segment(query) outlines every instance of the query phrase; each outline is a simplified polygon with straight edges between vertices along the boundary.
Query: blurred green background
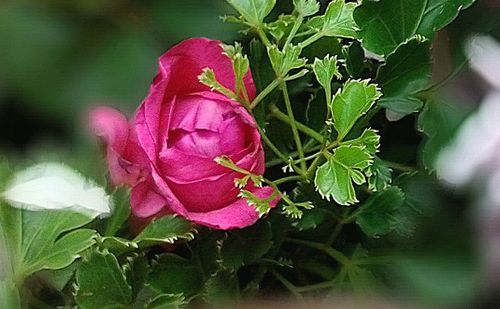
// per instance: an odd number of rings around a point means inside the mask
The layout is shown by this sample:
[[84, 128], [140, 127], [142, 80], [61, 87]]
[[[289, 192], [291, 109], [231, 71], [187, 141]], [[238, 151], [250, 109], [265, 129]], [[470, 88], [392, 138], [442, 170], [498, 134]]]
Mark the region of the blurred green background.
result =
[[[91, 106], [102, 104], [112, 105], [131, 115], [146, 94], [156, 70], [157, 58], [171, 46], [186, 38], [203, 36], [228, 41], [239, 39], [239, 27], [221, 22], [219, 16], [233, 13], [223, 0], [146, 0], [142, 1], [122, 0], [0, 0], [0, 154], [15, 162], [28, 162], [46, 158], [63, 160], [103, 182], [102, 161], [95, 142], [86, 129], [86, 113]], [[412, 297], [431, 303], [459, 305], [472, 302], [477, 298], [478, 274], [479, 268], [473, 222], [468, 197], [448, 192], [426, 175], [422, 180], [410, 184], [419, 203], [434, 210], [418, 224], [415, 235], [410, 238], [384, 240], [384, 244], [402, 257], [384, 272], [389, 286], [403, 296]], [[427, 119], [427, 125], [433, 126], [438, 134], [429, 139], [415, 132], [416, 117], [409, 116], [385, 129], [383, 143], [390, 145], [386, 153], [422, 148], [431, 158], [449, 140], [462, 120], [476, 107], [487, 89], [486, 83], [466, 69], [441, 92], [440, 104]], [[440, 80], [463, 61], [463, 41], [474, 33], [489, 33], [500, 40], [500, 2], [495, 0], [480, 0], [472, 8], [466, 11], [449, 27], [438, 35], [434, 51], [435, 58], [434, 81]], [[290, 1], [279, 0], [278, 4], [283, 8], [290, 8]], [[380, 246], [380, 240], [372, 240], [372, 247]]]

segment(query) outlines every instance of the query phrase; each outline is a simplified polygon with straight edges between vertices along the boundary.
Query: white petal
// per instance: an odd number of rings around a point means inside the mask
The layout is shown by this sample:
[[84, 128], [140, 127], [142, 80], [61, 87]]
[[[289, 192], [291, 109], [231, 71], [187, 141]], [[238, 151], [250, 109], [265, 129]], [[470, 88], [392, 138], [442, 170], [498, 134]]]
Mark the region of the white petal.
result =
[[436, 167], [439, 176], [448, 182], [455, 185], [462, 186], [471, 181], [474, 177], [481, 176], [481, 173], [488, 172], [492, 172], [492, 168], [500, 168], [495, 162], [500, 155], [500, 132], [498, 125], [500, 118], [500, 90], [489, 94], [482, 103], [478, 111], [467, 119], [461, 127], [454, 141], [442, 151], [437, 160]]
[[466, 48], [466, 52], [470, 61], [471, 67], [495, 88], [500, 89], [500, 45], [494, 38], [487, 36], [476, 36], [468, 41]]
[[12, 181], [7, 185], [6, 190], [2, 193], [2, 197], [15, 207], [32, 210], [59, 209], [71, 209], [92, 216], [105, 215], [110, 213], [110, 207], [111, 199], [105, 192], [103, 188], [87, 180], [75, 171], [59, 163], [43, 163], [31, 167], [15, 174]]

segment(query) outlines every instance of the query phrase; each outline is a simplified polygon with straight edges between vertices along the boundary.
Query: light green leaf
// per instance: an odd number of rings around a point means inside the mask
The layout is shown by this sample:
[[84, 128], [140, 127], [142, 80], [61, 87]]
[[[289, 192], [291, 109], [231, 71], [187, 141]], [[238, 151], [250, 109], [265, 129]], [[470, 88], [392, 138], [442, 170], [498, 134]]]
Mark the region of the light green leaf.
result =
[[303, 67], [306, 63], [306, 58], [299, 58], [302, 51], [301, 47], [290, 44], [282, 51], [275, 45], [268, 48], [268, 54], [272, 65], [275, 72], [277, 76], [281, 77], [285, 77], [290, 70], [299, 68]]
[[375, 104], [376, 100], [380, 98], [381, 93], [375, 84], [369, 84], [368, 80], [359, 81], [357, 80], [350, 80], [345, 83], [343, 88], [337, 92], [333, 100], [331, 108], [334, 122], [334, 126], [338, 133], [338, 139], [341, 140], [347, 135], [358, 119], [367, 112]]
[[254, 226], [244, 229], [231, 231], [228, 237], [224, 242], [221, 249], [222, 262], [223, 266], [229, 269], [237, 269], [246, 264], [254, 262], [268, 252], [272, 245], [272, 234], [269, 222], [261, 221]]
[[78, 229], [66, 234], [57, 240], [46, 254], [33, 263], [26, 271], [29, 273], [43, 269], [61, 269], [69, 266], [72, 262], [80, 257], [79, 253], [91, 247], [95, 242], [97, 235], [96, 231], [89, 229]]
[[311, 18], [307, 24], [308, 26], [324, 36], [329, 36], [351, 38], [356, 38], [358, 28], [353, 17], [353, 12], [357, 5], [356, 3], [347, 3], [343, 0], [334, 0], [330, 2], [324, 15]]
[[317, 80], [324, 88], [331, 87], [331, 83], [334, 77], [339, 79], [342, 77], [338, 69], [337, 60], [336, 56], [332, 57], [328, 54], [324, 59], [320, 59], [316, 58], [313, 65], [313, 70]]
[[343, 142], [342, 144], [345, 145], [356, 146], [364, 148], [372, 155], [373, 155], [378, 152], [378, 148], [380, 147], [380, 136], [378, 133], [378, 131], [370, 128], [369, 129], [365, 129], [361, 136], [355, 139]]
[[181, 217], [175, 216], [164, 216], [151, 222], [133, 241], [139, 244], [140, 247], [147, 247], [164, 242], [167, 243], [174, 243], [176, 240], [181, 239], [188, 241], [194, 239], [194, 228], [192, 224]]
[[405, 196], [400, 188], [394, 186], [384, 191], [378, 192], [371, 196], [361, 207], [356, 216], [356, 222], [366, 235], [373, 237], [378, 237], [386, 234], [395, 229], [397, 222], [396, 213], [405, 200]]
[[6, 247], [7, 259], [11, 262], [6, 272], [18, 277], [23, 278], [43, 269], [58, 269], [66, 267], [79, 257], [81, 252], [91, 246], [95, 241], [95, 232], [91, 230], [74, 230], [87, 224], [93, 220], [87, 216], [67, 210], [49, 211], [32, 211], [16, 209], [4, 204], [0, 204], [0, 240], [3, 238]]
[[262, 24], [264, 19], [271, 11], [274, 7], [276, 2], [275, 0], [227, 0], [228, 3], [241, 14], [241, 15], [248, 23], [254, 27], [258, 27]]
[[398, 46], [396, 50], [387, 57], [385, 64], [380, 67], [377, 73], [376, 81], [381, 86], [384, 96], [380, 101], [380, 105], [397, 114], [404, 116], [417, 111], [422, 107], [423, 103], [415, 97], [419, 90], [424, 89], [427, 84], [430, 77], [432, 64], [430, 53], [430, 42], [420, 36], [416, 36]]
[[79, 307], [83, 309], [108, 308], [127, 308], [132, 300], [132, 290], [130, 286], [127, 282], [124, 274], [115, 256], [108, 252], [93, 251], [88, 258], [84, 259], [76, 273], [76, 289], [75, 300]]
[[138, 295], [133, 305], [132, 309], [178, 309], [185, 308], [188, 304], [183, 294], [168, 294], [162, 293], [149, 285], [145, 285]]
[[350, 205], [358, 202], [355, 192], [353, 182], [359, 185], [364, 183], [366, 180], [362, 172], [372, 164], [372, 156], [365, 148], [357, 146], [348, 146], [344, 145], [337, 148], [334, 153], [327, 162], [318, 168], [315, 179], [315, 185], [321, 196], [329, 201], [331, 197], [340, 205]]
[[291, 15], [280, 15], [277, 20], [274, 21], [270, 23], [266, 24], [266, 27], [269, 32], [276, 40], [278, 42], [285, 37], [290, 33], [297, 18], [295, 16]]
[[296, 12], [297, 10], [298, 15], [303, 17], [310, 16], [315, 14], [319, 11], [320, 7], [320, 5], [318, 1], [314, 0], [293, 0], [293, 2]]
[[361, 29], [360, 35], [364, 47], [373, 52], [380, 55], [387, 55], [391, 53], [402, 43], [416, 34], [420, 34], [432, 40], [435, 32], [441, 29], [451, 22], [458, 14], [461, 10], [470, 6], [475, 0], [430, 0], [426, 1], [418, 0], [382, 0], [380, 1], [366, 1], [354, 11], [354, 19]]
[[20, 309], [21, 307], [20, 297], [18, 289], [15, 286], [12, 282], [0, 280], [0, 308], [11, 309]]

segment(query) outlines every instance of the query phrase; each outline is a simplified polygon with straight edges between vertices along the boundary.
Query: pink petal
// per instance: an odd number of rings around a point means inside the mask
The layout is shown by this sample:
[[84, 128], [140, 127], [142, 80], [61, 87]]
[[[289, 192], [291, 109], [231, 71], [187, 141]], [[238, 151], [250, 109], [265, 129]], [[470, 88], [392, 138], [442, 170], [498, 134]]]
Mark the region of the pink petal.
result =
[[152, 186], [146, 181], [138, 184], [132, 189], [131, 194], [131, 206], [134, 216], [144, 218], [152, 216], [158, 213], [165, 208], [167, 208], [167, 203], [165, 199], [159, 194], [155, 191], [153, 186]]
[[[201, 225], [207, 226], [216, 229], [226, 230], [238, 228], [243, 228], [254, 224], [259, 218], [258, 214], [253, 206], [248, 205], [247, 201], [242, 198], [238, 198], [235, 202], [221, 209], [203, 213], [195, 213], [191, 212], [187, 214], [187, 218]], [[270, 187], [264, 187], [260, 188], [256, 188], [253, 193], [260, 198], [267, 198], [273, 193], [273, 189]], [[270, 203], [272, 208], [278, 203], [279, 199], [278, 197]]]

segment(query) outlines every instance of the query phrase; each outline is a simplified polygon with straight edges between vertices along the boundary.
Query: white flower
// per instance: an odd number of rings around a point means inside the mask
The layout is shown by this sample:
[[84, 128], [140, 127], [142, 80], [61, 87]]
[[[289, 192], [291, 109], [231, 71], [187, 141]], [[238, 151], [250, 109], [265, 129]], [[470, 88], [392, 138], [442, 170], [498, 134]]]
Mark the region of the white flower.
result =
[[42, 163], [28, 168], [15, 174], [13, 178], [6, 188], [4, 192], [0, 194], [8, 203], [15, 207], [31, 210], [48, 210], [71, 209], [93, 217], [106, 215], [110, 213], [110, 209], [111, 199], [105, 192], [103, 188], [87, 180], [75, 171], [70, 168], [58, 163]]

